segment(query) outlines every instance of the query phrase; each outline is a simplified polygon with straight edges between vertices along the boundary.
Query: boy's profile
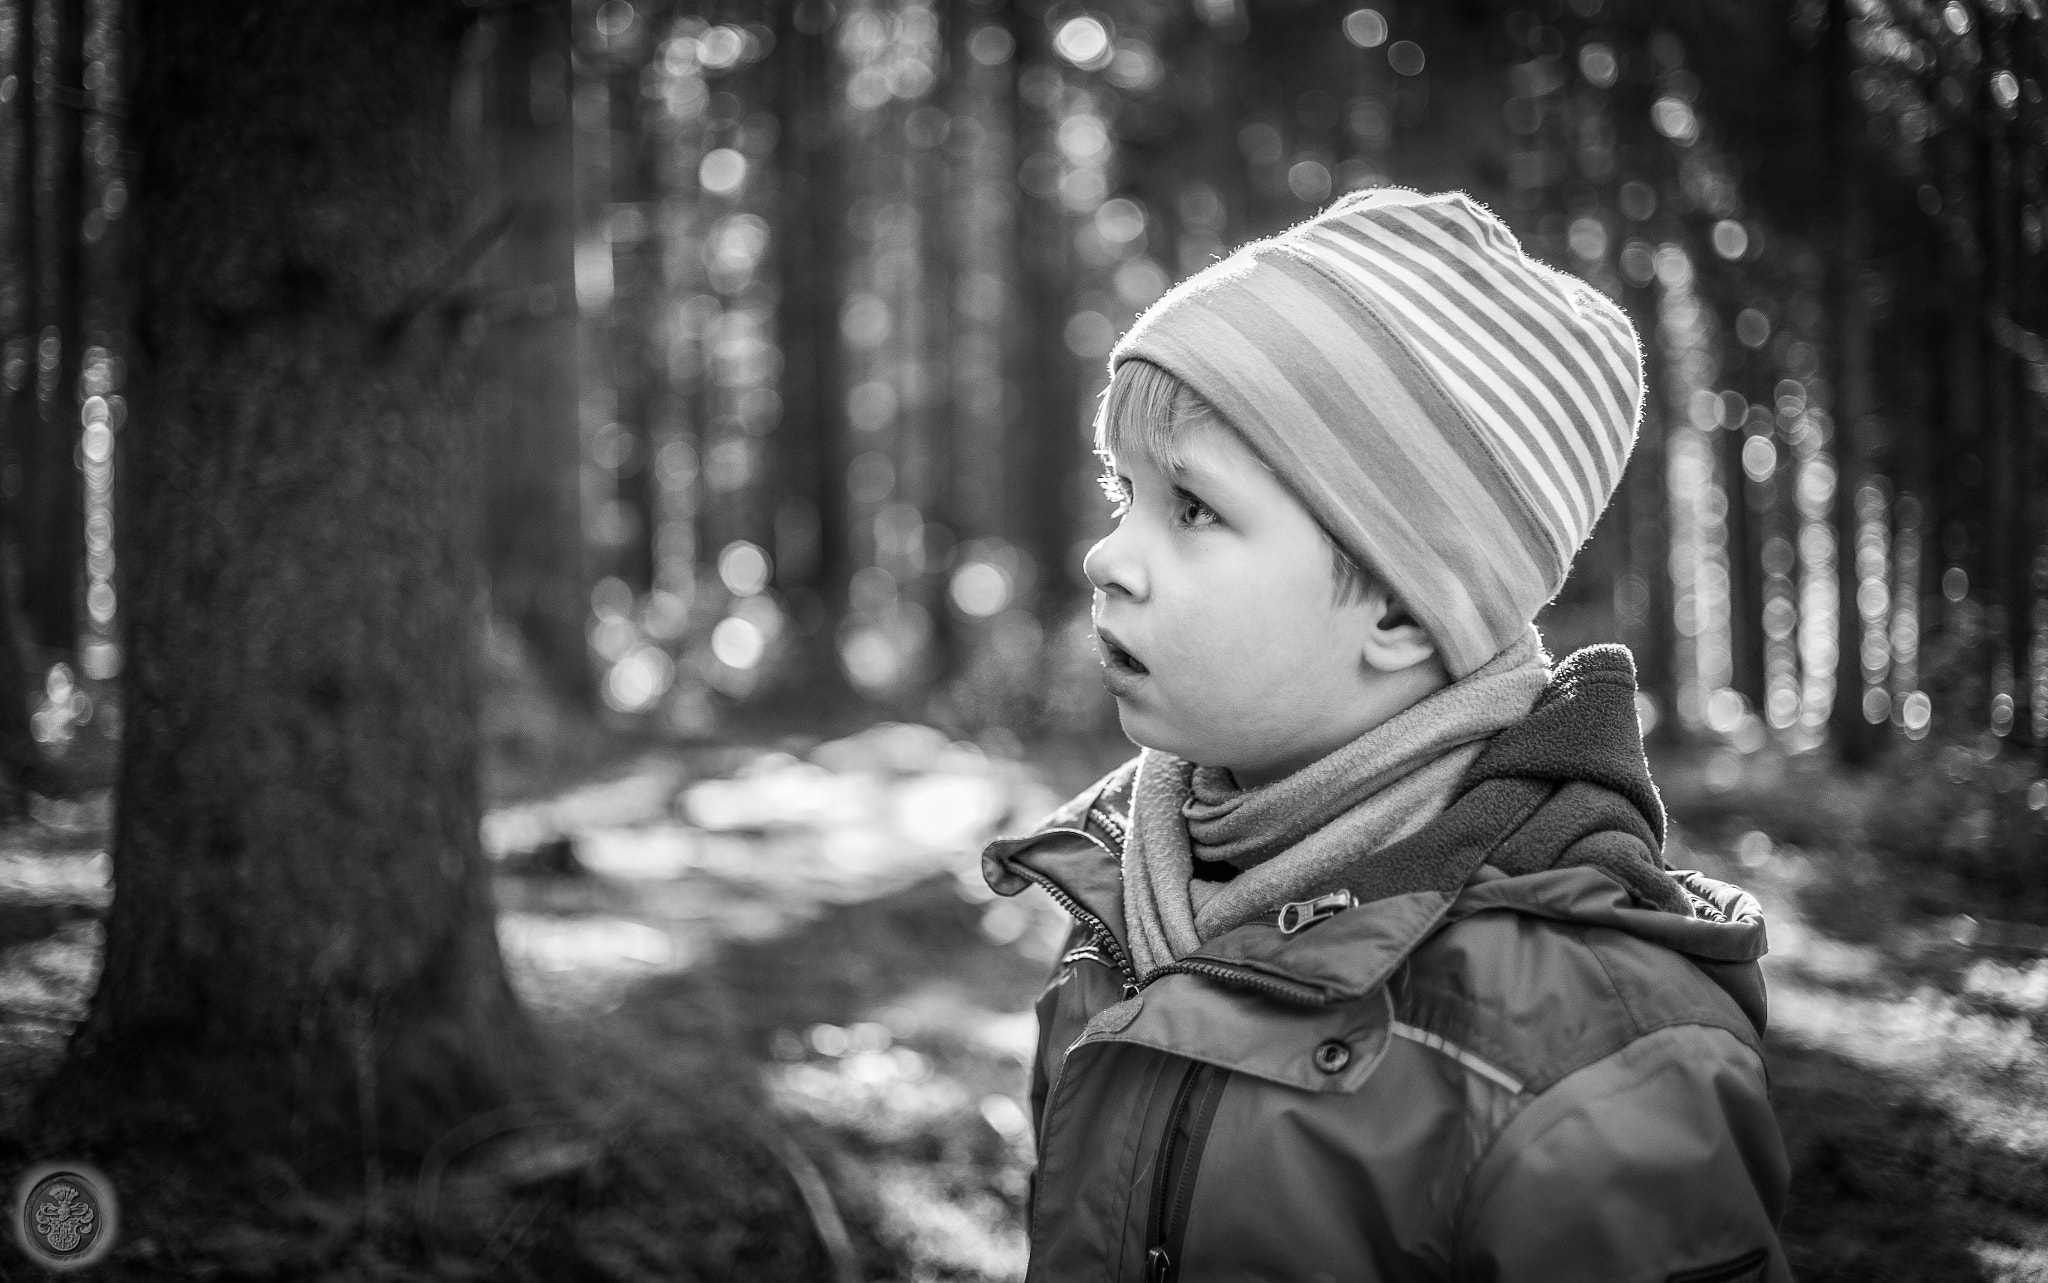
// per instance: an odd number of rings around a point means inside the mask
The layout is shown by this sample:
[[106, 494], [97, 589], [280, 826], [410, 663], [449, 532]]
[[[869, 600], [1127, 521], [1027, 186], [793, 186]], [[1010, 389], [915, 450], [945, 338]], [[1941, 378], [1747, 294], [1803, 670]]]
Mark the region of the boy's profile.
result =
[[1662, 861], [1664, 812], [1643, 758], [1628, 651], [1594, 646], [1552, 665], [1532, 627], [1619, 481], [1641, 410], [1635, 333], [1615, 306], [1581, 283], [1529, 259], [1503, 225], [1463, 195], [1363, 192], [1190, 278], [1155, 305], [1118, 344], [1097, 435], [1119, 524], [1086, 558], [1106, 682], [1140, 755], [1058, 810], [1038, 832], [991, 845], [984, 870], [1001, 893], [1043, 885], [1077, 922], [1040, 1010], [1030, 1278], [1050, 1280], [1624, 1280], [1725, 1283], [1789, 1278], [1775, 1232], [1788, 1174], [1762, 1065], [1764, 927], [1753, 899]]

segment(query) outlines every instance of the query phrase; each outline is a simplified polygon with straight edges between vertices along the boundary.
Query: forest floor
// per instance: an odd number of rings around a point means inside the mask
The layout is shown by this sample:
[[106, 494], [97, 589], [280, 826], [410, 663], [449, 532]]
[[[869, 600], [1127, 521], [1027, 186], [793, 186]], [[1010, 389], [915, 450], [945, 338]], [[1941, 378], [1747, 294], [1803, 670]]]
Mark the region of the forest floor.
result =
[[[455, 1136], [376, 1200], [315, 1190], [279, 1172], [256, 1203], [183, 1202], [112, 1162], [128, 1222], [107, 1277], [1014, 1280], [1024, 1266], [1023, 1195], [1032, 1158], [1026, 1092], [1035, 996], [1064, 931], [1063, 914], [1036, 893], [1006, 901], [986, 892], [973, 854], [989, 833], [1026, 824], [1114, 759], [1108, 748], [1051, 747], [1020, 763], [916, 726], [878, 726], [840, 740], [680, 749], [592, 737], [581, 769], [500, 764], [487, 782], [486, 842], [499, 866], [500, 938], [514, 982], [558, 1050], [565, 1095]], [[1772, 1088], [1795, 1168], [1784, 1239], [1803, 1280], [2048, 1280], [2048, 932], [2019, 929], [1953, 886], [1930, 891], [1857, 851], [1787, 847], [1766, 831], [1788, 788], [1821, 811], [1874, 805], [1866, 787], [1803, 759], [1660, 759], [1657, 771], [1676, 819], [1669, 858], [1752, 889], [1771, 921]], [[34, 822], [0, 831], [0, 1132], [18, 1126], [29, 1091], [54, 1066], [95, 978], [109, 874], [105, 794], [40, 805]]]

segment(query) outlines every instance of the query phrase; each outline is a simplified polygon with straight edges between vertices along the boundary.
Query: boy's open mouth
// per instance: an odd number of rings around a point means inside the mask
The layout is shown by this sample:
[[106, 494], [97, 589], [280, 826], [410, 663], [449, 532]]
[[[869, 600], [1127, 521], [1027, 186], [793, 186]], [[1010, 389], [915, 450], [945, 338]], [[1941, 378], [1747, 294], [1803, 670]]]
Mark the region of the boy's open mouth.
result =
[[1149, 669], [1123, 646], [1112, 633], [1105, 629], [1098, 628], [1097, 633], [1102, 659], [1105, 683], [1113, 694], [1120, 694], [1149, 673]]

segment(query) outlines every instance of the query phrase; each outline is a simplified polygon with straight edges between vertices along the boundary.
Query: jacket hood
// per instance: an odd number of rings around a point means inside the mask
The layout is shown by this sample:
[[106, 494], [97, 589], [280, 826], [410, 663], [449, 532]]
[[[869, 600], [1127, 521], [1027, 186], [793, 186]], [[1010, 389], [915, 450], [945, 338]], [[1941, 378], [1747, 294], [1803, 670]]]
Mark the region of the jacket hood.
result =
[[1578, 649], [1555, 666], [1548, 686], [1526, 718], [1498, 733], [1467, 772], [1455, 795], [1461, 797], [1488, 780], [1520, 778], [1559, 784], [1582, 783], [1598, 786], [1624, 800], [1640, 817], [1652, 840], [1653, 849], [1661, 849], [1667, 820], [1644, 753], [1636, 704], [1637, 686], [1632, 654], [1624, 645], [1604, 644]]

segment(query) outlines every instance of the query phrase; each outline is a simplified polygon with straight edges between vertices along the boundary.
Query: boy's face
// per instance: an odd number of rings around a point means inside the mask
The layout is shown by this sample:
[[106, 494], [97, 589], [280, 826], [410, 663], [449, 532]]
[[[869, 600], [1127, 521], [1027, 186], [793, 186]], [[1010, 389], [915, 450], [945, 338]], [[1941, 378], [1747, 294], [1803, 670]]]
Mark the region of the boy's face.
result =
[[1116, 698], [1123, 729], [1134, 742], [1204, 765], [1227, 767], [1247, 787], [1286, 775], [1361, 734], [1360, 709], [1376, 676], [1364, 660], [1361, 643], [1385, 610], [1384, 596], [1338, 603], [1330, 548], [1313, 517], [1232, 432], [1210, 420], [1187, 424], [1179, 438], [1183, 466], [1169, 473], [1143, 455], [1113, 460], [1126, 500], [1116, 529], [1092, 548], [1083, 564], [1094, 589], [1093, 616], [1103, 657], [1105, 683]]

